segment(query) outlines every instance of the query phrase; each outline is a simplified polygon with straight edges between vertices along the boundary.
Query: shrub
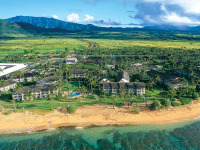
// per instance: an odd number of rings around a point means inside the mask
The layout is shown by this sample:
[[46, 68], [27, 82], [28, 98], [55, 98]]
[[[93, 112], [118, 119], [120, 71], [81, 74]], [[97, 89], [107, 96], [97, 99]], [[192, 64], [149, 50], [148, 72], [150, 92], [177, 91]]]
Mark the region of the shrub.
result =
[[180, 98], [180, 100], [183, 106], [184, 105], [189, 104], [193, 101], [192, 100], [191, 98], [182, 98], [184, 97]]
[[171, 105], [171, 101], [168, 99], [164, 99], [166, 100], [162, 100], [161, 104], [166, 107], [172, 106]]
[[193, 98], [195, 100], [199, 100], [199, 95], [197, 92], [193, 93], [192, 99]]
[[2, 114], [6, 115], [9, 115], [13, 112], [11, 111], [7, 111]]
[[17, 108], [21, 108], [21, 106], [18, 102], [16, 105]]
[[134, 115], [135, 114], [139, 114], [140, 113], [140, 109], [138, 107], [134, 107], [133, 110]]
[[151, 110], [156, 110], [160, 108], [161, 106], [160, 102], [156, 100], [151, 104], [151, 107], [150, 105]]
[[118, 107], [120, 107], [124, 106], [124, 103], [116, 103], [117, 108]]
[[79, 109], [75, 106], [73, 105], [69, 105], [71, 106], [67, 107], [67, 111], [70, 113], [74, 113]]
[[172, 101], [176, 101], [176, 98], [172, 98], [171, 102]]
[[180, 106], [181, 104], [177, 102], [171, 102], [172, 106], [177, 107], [175, 106]]

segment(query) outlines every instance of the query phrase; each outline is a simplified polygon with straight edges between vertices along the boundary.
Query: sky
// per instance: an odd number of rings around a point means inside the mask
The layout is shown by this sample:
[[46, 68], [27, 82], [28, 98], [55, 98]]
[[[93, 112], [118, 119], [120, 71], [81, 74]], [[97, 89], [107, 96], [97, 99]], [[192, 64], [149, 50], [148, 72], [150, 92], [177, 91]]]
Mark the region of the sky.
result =
[[85, 24], [93, 24], [99, 26], [130, 26], [135, 27], [139, 26], [162, 25], [184, 25], [195, 26], [200, 25], [200, 0], [0, 0], [0, 18], [4, 19], [16, 16], [27, 16], [46, 17], [50, 17], [61, 20], [65, 21], [78, 23]]

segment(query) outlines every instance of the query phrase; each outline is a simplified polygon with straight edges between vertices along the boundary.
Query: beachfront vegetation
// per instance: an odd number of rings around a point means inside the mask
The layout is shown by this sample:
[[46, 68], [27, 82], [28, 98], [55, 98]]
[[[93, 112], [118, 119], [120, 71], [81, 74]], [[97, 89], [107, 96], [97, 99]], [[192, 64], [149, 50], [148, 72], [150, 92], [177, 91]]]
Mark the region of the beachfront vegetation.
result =
[[156, 100], [152, 102], [154, 103], [151, 104], [151, 110], [156, 110], [162, 107], [161, 106], [161, 105], [159, 101]]
[[161, 103], [164, 107], [168, 107], [171, 106], [171, 101], [168, 99], [164, 99], [166, 100], [162, 100]]
[[140, 109], [138, 107], [134, 107], [133, 109], [133, 113], [138, 114], [140, 113]]
[[75, 113], [78, 109], [75, 105], [71, 105], [67, 107], [67, 111], [70, 113]]
[[172, 106], [176, 107], [182, 105], [180, 103], [176, 102], [171, 102]]

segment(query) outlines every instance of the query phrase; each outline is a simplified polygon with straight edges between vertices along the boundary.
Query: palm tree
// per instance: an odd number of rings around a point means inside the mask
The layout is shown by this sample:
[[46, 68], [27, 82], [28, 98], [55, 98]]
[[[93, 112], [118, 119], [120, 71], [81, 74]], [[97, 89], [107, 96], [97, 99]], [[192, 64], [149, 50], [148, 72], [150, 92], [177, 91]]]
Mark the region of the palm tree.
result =
[[119, 95], [122, 97], [124, 97], [126, 93], [126, 89], [123, 87], [122, 86], [119, 90]]
[[54, 96], [54, 95], [53, 91], [50, 91], [49, 98], [48, 98], [50, 106], [50, 110], [54, 109], [52, 107], [52, 103]]
[[3, 112], [3, 108], [1, 104], [0, 107], [0, 111]]
[[16, 104], [15, 101], [16, 103], [15, 99], [12, 99], [14, 110], [15, 112], [16, 110]]
[[60, 108], [61, 106], [61, 102], [63, 98], [63, 93], [59, 91], [58, 94], [58, 99], [60, 103]]
[[6, 87], [5, 87], [7, 83], [6, 81], [2, 79], [1, 81], [0, 79], [0, 83], [3, 88], [4, 86], [4, 94], [6, 91]]
[[84, 86], [83, 85], [80, 89], [80, 90], [84, 95], [85, 98], [85, 95], [88, 91], [86, 87]]
[[157, 82], [159, 83], [161, 79], [160, 76], [161, 75], [156, 74], [156, 79], [155, 77], [156, 81]]
[[28, 100], [32, 101], [33, 100], [32, 91], [28, 91], [27, 95], [26, 95]]
[[142, 79], [144, 79], [144, 78], [146, 75], [146, 71], [143, 69], [140, 74]]
[[[14, 74], [11, 74], [9, 75], [11, 80], [12, 80], [12, 85], [14, 83], [13, 80]], [[13, 86], [13, 88], [14, 88], [14, 87]]]
[[123, 87], [122, 86], [119, 90], [119, 94], [121, 97], [122, 99], [123, 97], [123, 101], [125, 105], [124, 97], [126, 93], [126, 89]]
[[140, 101], [142, 99], [142, 95], [137, 95], [137, 98], [135, 98], [139, 100], [139, 106], [141, 104]]
[[106, 98], [106, 93], [103, 89], [102, 92], [102, 94], [104, 98], [105, 100]]
[[148, 90], [154, 86], [152, 85], [156, 85], [155, 84], [154, 80], [151, 79], [147, 84]]
[[63, 69], [63, 70], [65, 73], [66, 78], [67, 80], [67, 75], [69, 71], [69, 68], [66, 64]]
[[0, 70], [0, 75], [2, 71], [3, 74], [3, 69], [1, 67]]
[[90, 86], [91, 92], [93, 92], [93, 86], [94, 88], [97, 84], [97, 78], [92, 75], [90, 75], [88, 79], [88, 83]]
[[19, 76], [19, 82], [21, 82], [21, 78], [23, 74], [23, 72], [22, 71], [18, 71], [17, 73]]
[[145, 97], [144, 95], [146, 103], [146, 108], [147, 106], [147, 101], [148, 97], [151, 97], [151, 95], [150, 91], [146, 91], [145, 93]]

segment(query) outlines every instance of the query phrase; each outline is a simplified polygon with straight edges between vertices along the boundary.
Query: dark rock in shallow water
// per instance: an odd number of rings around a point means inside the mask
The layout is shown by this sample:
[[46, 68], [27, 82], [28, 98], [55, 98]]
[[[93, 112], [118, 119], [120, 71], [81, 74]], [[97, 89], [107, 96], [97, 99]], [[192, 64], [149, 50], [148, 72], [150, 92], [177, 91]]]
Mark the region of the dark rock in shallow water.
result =
[[[110, 129], [110, 127], [104, 127], [105, 130], [99, 132], [100, 128], [83, 129], [79, 131], [72, 129], [62, 130], [51, 132], [41, 132], [33, 134], [16, 135], [0, 136], [0, 150], [14, 150], [12, 149], [20, 150], [30, 150], [34, 149], [47, 150], [61, 150], [92, 150], [96, 149], [101, 150], [153, 150], [151, 149], [158, 150], [162, 149], [167, 150], [196, 150], [200, 149], [200, 121], [186, 126], [181, 128], [174, 129], [173, 131], [161, 130], [144, 131], [126, 132], [122, 132], [119, 127], [115, 127], [114, 129]], [[134, 130], [133, 126], [130, 131]], [[90, 133], [91, 129], [93, 131]]]

